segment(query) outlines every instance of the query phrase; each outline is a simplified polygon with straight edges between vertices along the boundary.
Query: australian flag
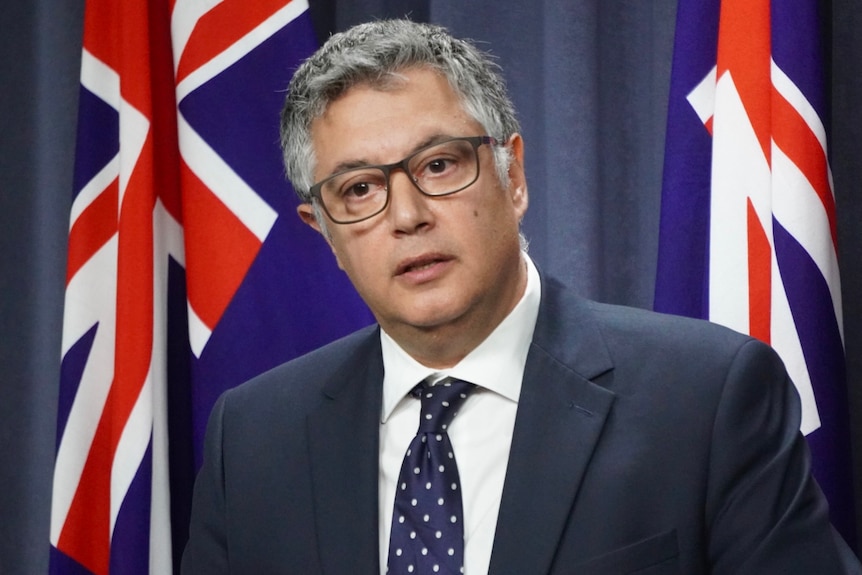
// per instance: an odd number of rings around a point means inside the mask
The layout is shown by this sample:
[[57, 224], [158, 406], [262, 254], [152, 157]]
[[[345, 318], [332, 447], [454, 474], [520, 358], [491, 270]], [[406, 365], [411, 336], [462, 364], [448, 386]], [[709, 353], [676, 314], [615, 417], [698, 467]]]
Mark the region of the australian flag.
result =
[[294, 194], [284, 180], [278, 144], [278, 117], [287, 84], [297, 65], [317, 47], [305, 0], [223, 0], [217, 3], [188, 0], [86, 0], [76, 165], [70, 224], [57, 441], [50, 534], [52, 574], [168, 574], [175, 571], [186, 537], [193, 477], [200, 462], [205, 422], [219, 393], [267, 369], [370, 322], [372, 317], [336, 265], [325, 243], [296, 218]]
[[823, 39], [825, 2], [805, 0], [679, 0], [667, 132], [655, 307], [659, 311], [709, 319], [771, 343], [784, 361], [803, 401], [802, 429], [813, 452], [813, 470], [830, 503], [832, 522], [850, 543], [855, 541], [848, 402], [846, 388], [834, 194], [829, 166]]

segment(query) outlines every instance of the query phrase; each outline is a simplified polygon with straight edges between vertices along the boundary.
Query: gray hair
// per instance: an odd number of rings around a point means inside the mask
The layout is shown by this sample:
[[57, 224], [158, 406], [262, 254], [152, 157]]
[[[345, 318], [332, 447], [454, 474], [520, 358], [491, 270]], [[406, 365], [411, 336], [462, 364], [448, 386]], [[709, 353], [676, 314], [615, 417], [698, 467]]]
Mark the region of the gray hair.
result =
[[[310, 133], [313, 120], [323, 115], [328, 105], [356, 85], [362, 84], [385, 89], [391, 86], [395, 75], [409, 68], [424, 67], [437, 71], [443, 75], [460, 98], [467, 113], [482, 125], [487, 134], [504, 144], [520, 127], [497, 64], [470, 42], [454, 38], [442, 27], [402, 20], [387, 20], [362, 24], [333, 36], [313, 55], [301, 65], [292, 78], [281, 116], [280, 135], [286, 173], [300, 199], [307, 203], [313, 202], [309, 190], [313, 183], [315, 159]], [[507, 146], [495, 146], [495, 160], [498, 177], [503, 185], [508, 185], [508, 168], [513, 155]], [[315, 213], [321, 222], [319, 207], [315, 205]]]

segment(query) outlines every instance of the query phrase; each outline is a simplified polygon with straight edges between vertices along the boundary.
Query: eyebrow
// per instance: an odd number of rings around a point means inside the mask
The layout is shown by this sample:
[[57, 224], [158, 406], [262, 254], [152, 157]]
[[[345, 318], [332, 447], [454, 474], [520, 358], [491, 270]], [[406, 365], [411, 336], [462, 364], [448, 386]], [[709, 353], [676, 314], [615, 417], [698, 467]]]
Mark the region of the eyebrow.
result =
[[[321, 181], [345, 171], [358, 168], [379, 166], [385, 164], [373, 163], [366, 160], [358, 159], [353, 159], [340, 162], [334, 166], [332, 171], [321, 179]], [[438, 133], [427, 138], [415, 145], [405, 156], [406, 158], [424, 148], [449, 139], [456, 137], [449, 134]]]

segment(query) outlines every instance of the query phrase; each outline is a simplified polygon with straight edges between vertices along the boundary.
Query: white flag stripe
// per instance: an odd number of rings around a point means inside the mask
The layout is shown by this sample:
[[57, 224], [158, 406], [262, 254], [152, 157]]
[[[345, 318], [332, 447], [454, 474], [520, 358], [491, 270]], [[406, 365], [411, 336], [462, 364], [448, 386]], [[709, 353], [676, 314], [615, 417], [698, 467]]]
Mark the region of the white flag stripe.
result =
[[96, 334], [58, 449], [55, 463], [50, 533], [51, 543], [56, 545], [76, 491], [106, 400], [113, 379], [115, 326], [117, 239], [116, 235], [92, 257], [69, 284], [66, 294], [66, 310], [63, 329], [63, 354], [94, 325], [98, 323]]
[[[770, 343], [783, 359], [801, 398], [803, 409], [801, 431], [807, 434], [819, 428], [821, 424], [811, 380], [774, 252], [773, 217], [793, 236], [811, 256], [826, 279], [837, 278], [837, 260], [832, 244], [821, 239], [831, 237], [828, 218], [822, 202], [805, 176], [776, 143], [772, 141], [771, 166], [764, 154], [729, 72], [718, 79], [714, 98], [710, 274], [710, 320], [749, 334], [749, 295], [747, 226], [748, 216], [747, 201], [750, 200], [770, 245], [772, 276]], [[779, 91], [793, 105], [802, 101], [801, 115], [825, 147], [825, 132], [812, 108], [785, 76], [778, 74], [782, 83]], [[709, 92], [707, 78], [688, 96], [702, 120], [708, 119]], [[837, 281], [828, 281], [836, 317], [840, 318], [840, 288]]]
[[717, 67], [713, 66], [712, 70], [708, 73], [698, 85], [688, 94], [686, 98], [704, 125], [713, 117], [715, 109], [716, 81], [716, 75]]
[[174, 71], [178, 70], [179, 62], [188, 41], [200, 18], [216, 6], [222, 3], [222, 0], [176, 0], [171, 16], [171, 39], [174, 61]]
[[[291, 22], [308, 8], [308, 0], [293, 0], [279, 10], [231, 46], [203, 65], [181, 81], [176, 88], [177, 101], [181, 102], [187, 95], [225, 70], [250, 52], [258, 45]], [[194, 18], [194, 13], [184, 11], [177, 14], [176, 18]], [[188, 24], [172, 22], [172, 26], [176, 26], [178, 30], [187, 28]]]
[[[161, 200], [157, 198], [154, 210], [154, 254], [160, 253], [164, 256], [169, 256], [185, 269], [185, 245], [182, 225], [166, 210]], [[167, 266], [167, 257], [163, 261], [159, 261], [159, 266]], [[161, 295], [157, 290], [154, 295]]]
[[195, 357], [200, 358], [201, 354], [207, 343], [210, 337], [212, 332], [195, 311], [191, 303], [187, 301], [189, 338], [191, 349]]
[[178, 118], [179, 143], [182, 156], [186, 164], [213, 193], [262, 243], [274, 224], [278, 214], [228, 165], [222, 159], [194, 130], [180, 114]]
[[[762, 222], [771, 212], [768, 194], [770, 178], [769, 167], [730, 74], [726, 73], [719, 80], [716, 91], [716, 107], [713, 128], [713, 148], [710, 243], [709, 300], [709, 319], [745, 333], [750, 331], [748, 302], [749, 286], [748, 264], [747, 199], [751, 199]], [[763, 229], [771, 241], [771, 224]]]
[[[157, 531], [155, 540], [151, 539], [151, 544], [165, 545], [159, 532], [170, 532], [169, 503], [170, 499], [168, 470], [166, 378], [167, 320], [168, 254], [182, 252], [182, 229], [158, 200], [154, 209], [154, 236], [153, 349], [150, 367], [144, 385], [121, 435], [112, 464], [111, 511], [110, 522], [112, 533], [119, 512], [152, 438], [151, 462], [152, 468], [151, 501], [158, 495], [158, 499], [165, 504], [161, 509], [158, 505], [151, 505], [151, 530]], [[171, 567], [168, 563], [166, 571], [164, 567], [150, 572], [170, 574]], [[165, 553], [163, 547], [158, 553]]]
[[117, 155], [98, 172], [82, 189], [74, 199], [70, 211], [70, 230], [81, 215], [119, 175], [119, 155]]
[[115, 235], [93, 255], [70, 281], [66, 287], [65, 304], [61, 350], [63, 356], [88, 331], [98, 322], [100, 331], [112, 330], [115, 323], [117, 235]]
[[121, 432], [119, 441], [111, 463], [110, 526], [112, 537], [118, 514], [131, 484], [134, 479], [149, 444], [152, 428], [153, 410], [152, 391], [152, 362], [140, 393], [128, 418]]
[[825, 156], [827, 147], [826, 132], [825, 128], [819, 116], [805, 96], [788, 76], [778, 66], [774, 61], [771, 61], [771, 77], [773, 85], [777, 92], [789, 102], [800, 115], [808, 126], [811, 131], [816, 137], [820, 144]]
[[832, 238], [828, 217], [821, 201], [802, 172], [781, 150], [773, 146], [773, 176], [774, 196], [773, 207], [775, 218], [800, 244], [810, 256], [828, 284], [836, 319], [840, 327], [842, 323], [839, 272], [837, 257], [832, 241], [822, 241], [826, 238]]
[[772, 261], [773, 272], [772, 277], [771, 323], [770, 330], [771, 344], [782, 359], [793, 382], [799, 394], [802, 406], [802, 417], [800, 428], [803, 434], [811, 433], [820, 427], [821, 422], [817, 407], [812, 384], [804, 356], [798, 333], [775, 258]]
[[118, 108], [120, 100], [120, 77], [114, 70], [99, 60], [87, 50], [82, 49], [81, 85], [106, 103]]
[[179, 223], [167, 212], [161, 201], [157, 201], [154, 212], [154, 327], [152, 383], [153, 416], [152, 429], [152, 476], [150, 538], [150, 573], [170, 575], [173, 569], [170, 506], [170, 489], [167, 387], [168, 383], [167, 364], [167, 346], [169, 257], [182, 264], [184, 260], [183, 232]]

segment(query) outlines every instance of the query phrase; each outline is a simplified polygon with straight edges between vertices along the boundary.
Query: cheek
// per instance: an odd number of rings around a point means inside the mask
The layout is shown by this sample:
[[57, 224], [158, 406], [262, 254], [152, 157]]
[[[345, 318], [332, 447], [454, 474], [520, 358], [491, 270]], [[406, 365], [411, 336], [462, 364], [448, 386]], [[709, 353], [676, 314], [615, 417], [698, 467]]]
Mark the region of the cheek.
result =
[[331, 238], [329, 243], [339, 268], [343, 271], [351, 275], [352, 263], [354, 256], [351, 250], [346, 247], [348, 244], [343, 241], [343, 239], [337, 239]]
[[381, 275], [381, 257], [380, 250], [366, 250], [362, 249], [359, 240], [352, 244], [348, 241], [349, 248], [343, 244], [334, 249], [339, 266], [348, 276], [353, 284], [357, 286], [368, 284]]

